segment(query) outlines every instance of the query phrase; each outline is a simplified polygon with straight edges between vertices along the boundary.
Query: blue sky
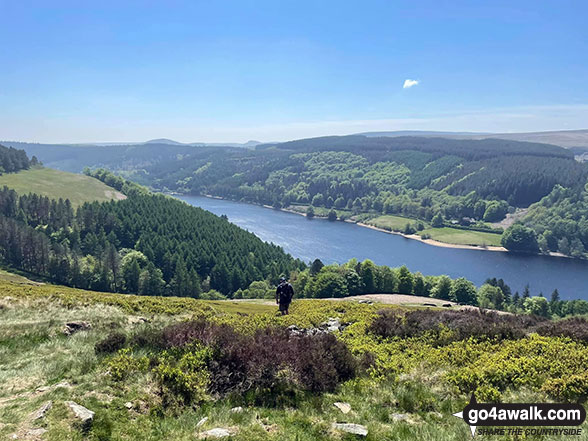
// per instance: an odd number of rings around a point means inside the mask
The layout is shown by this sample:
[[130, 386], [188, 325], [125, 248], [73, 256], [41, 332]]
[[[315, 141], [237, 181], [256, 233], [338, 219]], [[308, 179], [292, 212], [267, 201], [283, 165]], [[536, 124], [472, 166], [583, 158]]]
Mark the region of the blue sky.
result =
[[[588, 1], [528, 1], [326, 1], [102, 1], [86, 2], [0, 0], [2, 31], [0, 39], [0, 139], [51, 142], [134, 141], [165, 137], [187, 142], [213, 141], [279, 140], [374, 130], [527, 131], [588, 128]], [[402, 88], [407, 79], [419, 81], [410, 88]]]

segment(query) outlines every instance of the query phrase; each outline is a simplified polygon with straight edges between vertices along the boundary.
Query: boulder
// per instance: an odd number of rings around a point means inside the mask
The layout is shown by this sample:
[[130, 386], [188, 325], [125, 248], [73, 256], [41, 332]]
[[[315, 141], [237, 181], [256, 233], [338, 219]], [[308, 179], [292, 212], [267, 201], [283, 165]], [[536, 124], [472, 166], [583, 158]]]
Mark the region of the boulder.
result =
[[91, 324], [87, 322], [83, 321], [73, 321], [75, 322], [70, 322], [66, 323], [64, 328], [63, 333], [68, 336], [80, 331], [83, 331], [91, 329]]
[[200, 439], [218, 439], [228, 437], [236, 434], [238, 429], [230, 427], [232, 428], [216, 428], [200, 433], [199, 436]]
[[351, 410], [351, 407], [349, 403], [343, 402], [335, 402], [334, 405], [336, 407], [344, 414], [348, 414]]
[[67, 401], [66, 404], [73, 412], [75, 416], [80, 422], [84, 431], [88, 430], [92, 425], [95, 413], [92, 411], [72, 401]]
[[52, 406], [52, 401], [47, 401], [49, 402], [44, 403], [41, 407], [32, 414], [31, 419], [33, 421], [44, 418], [48, 410], [50, 410]]
[[368, 429], [364, 426], [358, 424], [348, 423], [333, 423], [332, 428], [348, 433], [357, 435], [362, 436], [368, 436]]

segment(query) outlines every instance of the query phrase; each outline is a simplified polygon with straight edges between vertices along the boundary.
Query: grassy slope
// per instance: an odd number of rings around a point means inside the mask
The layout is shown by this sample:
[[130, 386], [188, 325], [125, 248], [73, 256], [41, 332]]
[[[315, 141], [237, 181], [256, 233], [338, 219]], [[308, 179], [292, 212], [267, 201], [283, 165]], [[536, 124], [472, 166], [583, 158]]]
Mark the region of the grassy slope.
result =
[[35, 168], [11, 174], [4, 174], [0, 176], [0, 186], [7, 186], [21, 194], [34, 193], [54, 199], [69, 199], [74, 207], [90, 201], [106, 201], [114, 199], [125, 199], [124, 195], [96, 179], [85, 175], [60, 171], [48, 168]]
[[[462, 409], [468, 399], [444, 387], [437, 373], [418, 369], [403, 380], [384, 381], [358, 380], [346, 383], [335, 393], [303, 397], [296, 407], [279, 408], [250, 405], [241, 413], [229, 412], [232, 407], [241, 403], [228, 400], [213, 401], [193, 408], [185, 408], [178, 414], [157, 413], [158, 392], [150, 373], [139, 374], [120, 382], [112, 381], [105, 365], [109, 358], [94, 354], [94, 345], [116, 329], [131, 334], [144, 327], [157, 327], [195, 316], [238, 324], [246, 331], [252, 324], [315, 325], [330, 316], [338, 316], [345, 320], [372, 314], [382, 306], [343, 302], [304, 301], [294, 302], [290, 317], [276, 317], [275, 308], [257, 303], [200, 301], [175, 298], [151, 298], [90, 292], [50, 285], [36, 286], [21, 278], [15, 279], [4, 273], [0, 279], [0, 439], [9, 439], [15, 433], [21, 440], [30, 428], [45, 427], [48, 431], [43, 438], [53, 440], [169, 440], [195, 440], [199, 431], [217, 427], [238, 427], [239, 433], [232, 439], [236, 441], [269, 440], [353, 440], [331, 429], [332, 422], [352, 422], [366, 425], [371, 430], [367, 440], [463, 441], [471, 439], [467, 425], [450, 414]], [[93, 428], [85, 438], [77, 428], [72, 416], [63, 403], [71, 399], [97, 412]], [[92, 324], [92, 330], [65, 337], [61, 332], [64, 322], [84, 319]], [[32, 422], [29, 415], [50, 399], [54, 405], [41, 422]], [[505, 395], [505, 401], [537, 402], [541, 397], [529, 392]], [[350, 402], [352, 412], [345, 416], [332, 405], [338, 401]], [[139, 323], [138, 314], [149, 318], [149, 323]], [[210, 419], [201, 427], [195, 425], [205, 416]], [[405, 414], [404, 421], [395, 420], [394, 414]], [[37, 391], [41, 386], [51, 386], [47, 391]], [[357, 327], [349, 336], [363, 331]], [[555, 441], [558, 437], [539, 438]]]

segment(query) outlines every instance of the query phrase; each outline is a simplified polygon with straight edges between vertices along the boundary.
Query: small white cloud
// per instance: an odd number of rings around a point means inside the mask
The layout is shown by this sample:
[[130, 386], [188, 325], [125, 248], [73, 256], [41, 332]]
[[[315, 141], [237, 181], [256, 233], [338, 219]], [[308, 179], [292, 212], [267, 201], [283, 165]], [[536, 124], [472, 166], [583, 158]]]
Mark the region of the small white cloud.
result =
[[419, 81], [417, 80], [407, 79], [404, 81], [403, 88], [406, 89], [410, 88], [419, 84]]

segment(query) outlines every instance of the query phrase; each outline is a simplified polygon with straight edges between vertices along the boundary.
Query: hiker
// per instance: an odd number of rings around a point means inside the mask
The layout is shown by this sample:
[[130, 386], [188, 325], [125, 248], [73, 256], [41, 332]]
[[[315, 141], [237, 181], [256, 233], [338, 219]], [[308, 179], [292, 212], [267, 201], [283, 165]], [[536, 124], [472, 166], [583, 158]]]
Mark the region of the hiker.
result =
[[281, 277], [279, 285], [277, 286], [276, 295], [276, 303], [279, 304], [279, 310], [283, 316], [289, 313], [288, 309], [294, 295], [294, 291], [292, 285], [288, 283], [285, 277]]

